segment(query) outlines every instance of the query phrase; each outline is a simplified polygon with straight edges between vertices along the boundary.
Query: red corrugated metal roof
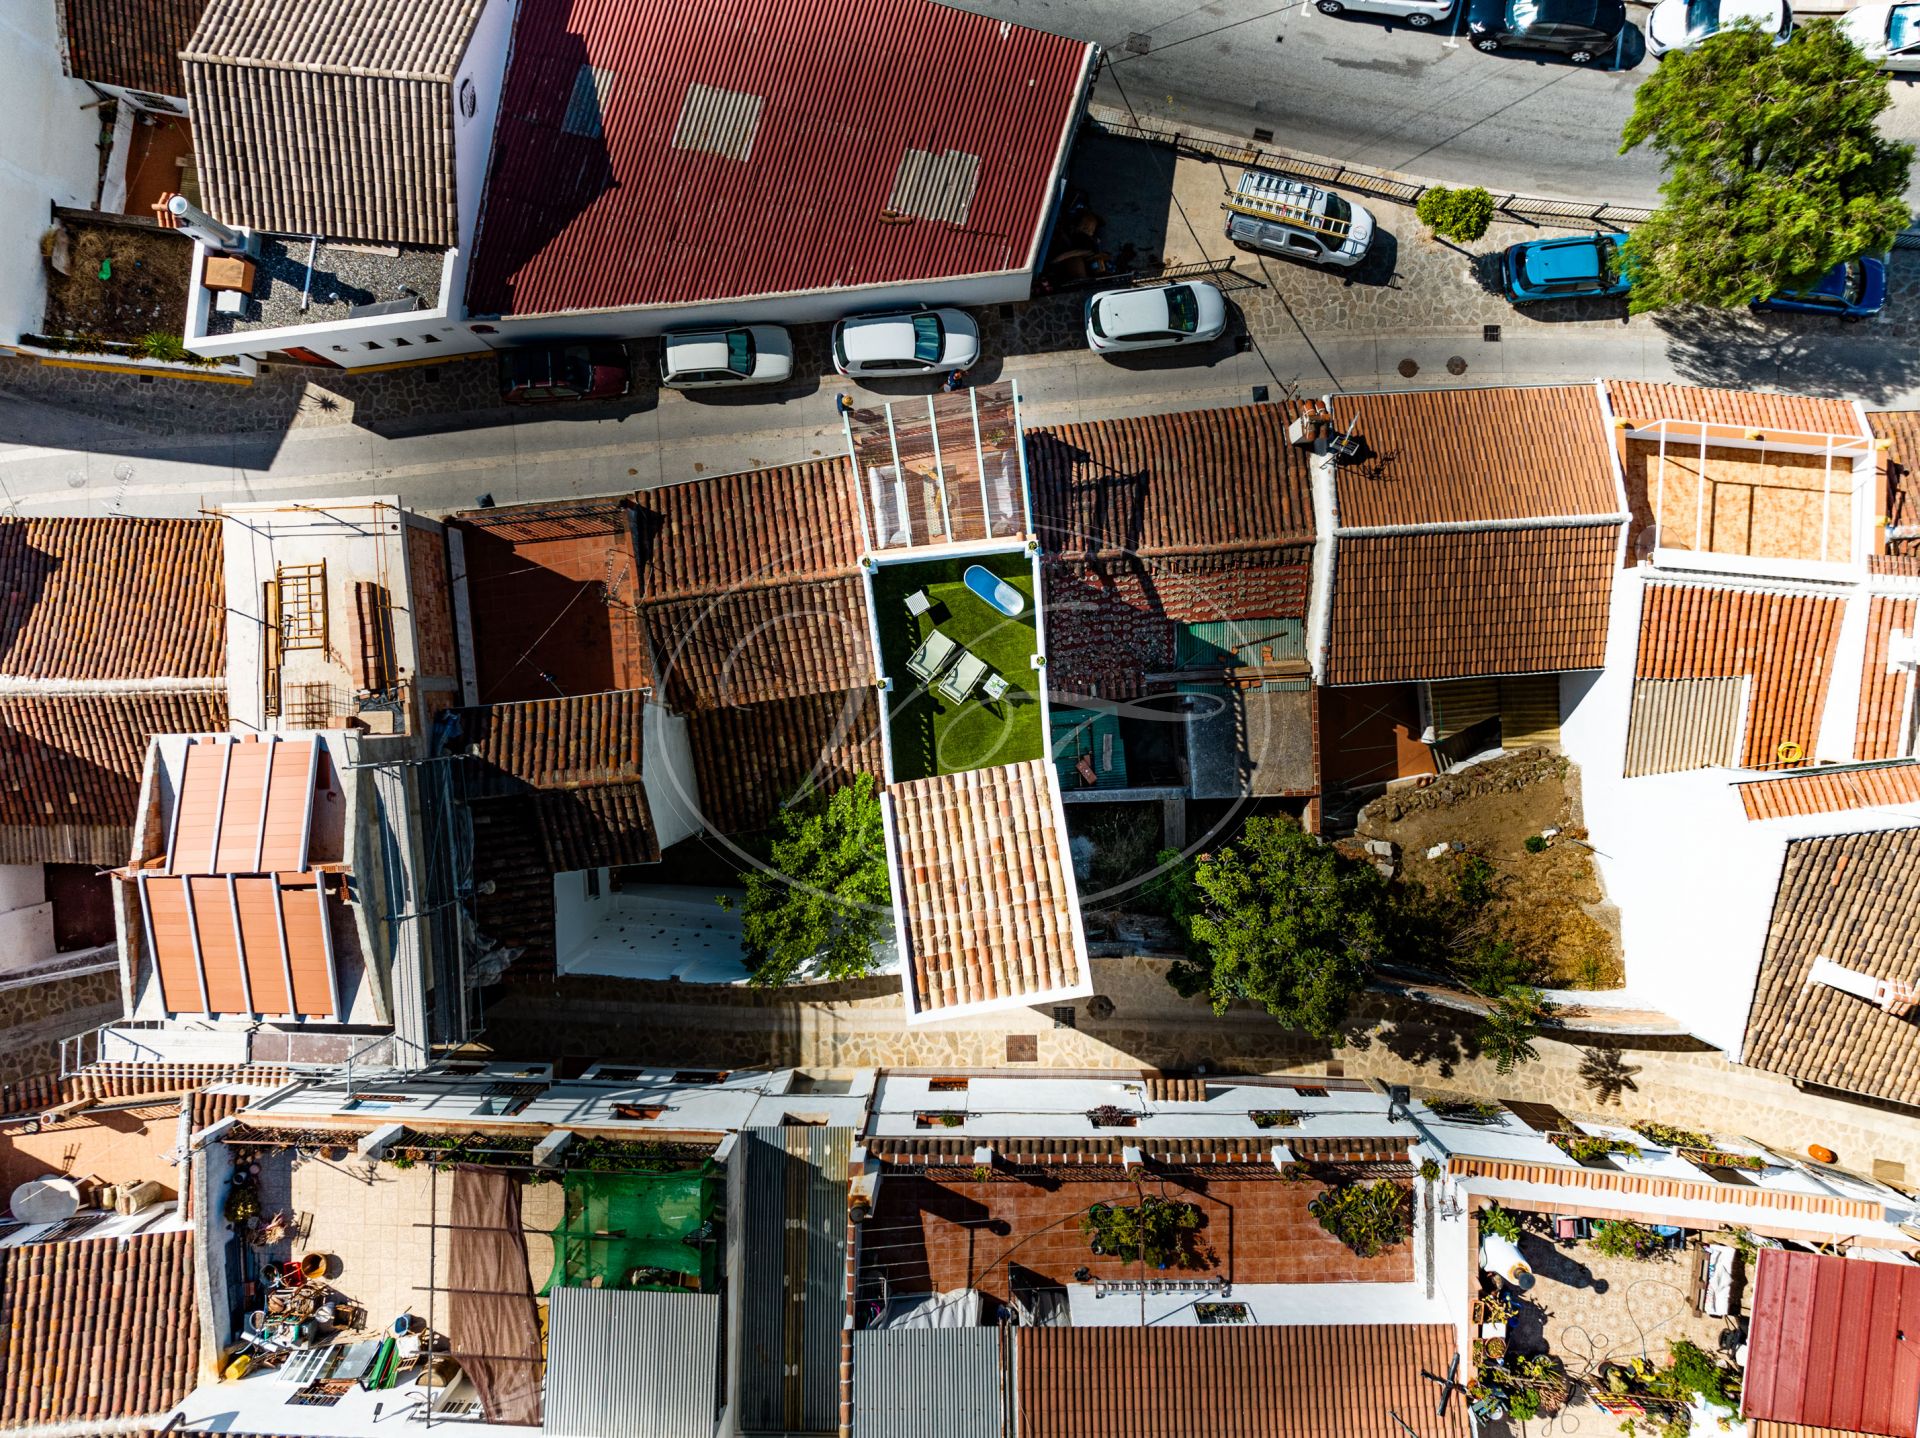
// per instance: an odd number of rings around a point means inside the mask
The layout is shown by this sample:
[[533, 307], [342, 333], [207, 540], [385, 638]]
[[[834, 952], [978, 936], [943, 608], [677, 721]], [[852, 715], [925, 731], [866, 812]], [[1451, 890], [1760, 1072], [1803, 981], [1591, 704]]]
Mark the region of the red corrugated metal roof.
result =
[[1920, 1417], [1920, 1268], [1777, 1250], [1761, 1252], [1754, 1293], [1743, 1413], [1747, 1418], [1912, 1438]]
[[[467, 297], [471, 313], [518, 315], [679, 303], [1016, 270], [1030, 266], [1091, 48], [1084, 43], [915, 0], [523, 0], [516, 27]], [[883, 218], [908, 149], [978, 156], [977, 183], [964, 222]], [[692, 85], [759, 99], [745, 160], [673, 144]]]

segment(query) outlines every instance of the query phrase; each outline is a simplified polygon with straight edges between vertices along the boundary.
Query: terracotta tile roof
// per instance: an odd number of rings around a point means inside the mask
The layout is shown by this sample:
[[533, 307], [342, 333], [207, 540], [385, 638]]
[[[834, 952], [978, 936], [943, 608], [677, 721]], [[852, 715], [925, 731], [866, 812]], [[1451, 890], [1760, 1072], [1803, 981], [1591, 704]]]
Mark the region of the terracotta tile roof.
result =
[[448, 248], [458, 242], [454, 155], [454, 76], [485, 0], [212, 0], [182, 58], [201, 183], [210, 211], [228, 223], [279, 233]]
[[1889, 640], [1896, 634], [1914, 634], [1920, 603], [1914, 599], [1877, 595], [1870, 597], [1868, 627], [1858, 706], [1854, 757], [1862, 761], [1902, 757], [1906, 752], [1904, 725], [1908, 719], [1909, 696], [1914, 682], [1912, 670], [1888, 667]]
[[179, 52], [186, 47], [209, 0], [60, 0], [65, 27], [67, 73], [81, 79], [178, 98], [186, 96]]
[[1740, 1408], [1744, 1417], [1900, 1438], [1912, 1438], [1920, 1408], [1920, 1267], [1850, 1261], [1844, 1256], [1762, 1249], [1754, 1279], [1750, 1310], [1749, 1359]]
[[108, 866], [128, 861], [140, 779], [150, 737], [155, 734], [225, 732], [228, 722], [226, 695], [222, 689], [169, 691], [0, 695], [0, 863], [76, 862]]
[[642, 612], [656, 680], [669, 708], [678, 713], [839, 691], [872, 683], [875, 678], [864, 586], [860, 578], [849, 576], [742, 588], [713, 595], [645, 605]]
[[204, 1088], [195, 1091], [188, 1097], [191, 1128], [196, 1132], [241, 1112], [263, 1095], [259, 1091]]
[[700, 808], [706, 825], [722, 835], [760, 830], [767, 825], [780, 805], [809, 783], [834, 790], [863, 773], [880, 776], [882, 769], [879, 707], [874, 689], [865, 687], [763, 703], [696, 711], [687, 722]]
[[1557, 387], [1448, 390], [1415, 393], [1335, 396], [1331, 404], [1337, 430], [1343, 432], [1358, 417], [1356, 436], [1366, 442], [1366, 460], [1336, 469], [1338, 516], [1342, 528], [1615, 514], [1622, 509], [1615, 485], [1610, 439], [1593, 385]]
[[484, 703], [547, 698], [558, 688], [569, 695], [646, 686], [652, 680], [636, 608], [639, 596], [631, 503], [622, 495], [462, 512], [449, 518], [461, 537], [475, 638], [479, 700]]
[[633, 497], [643, 602], [707, 596], [790, 581], [856, 573], [861, 546], [861, 531], [848, 461], [836, 459], [695, 480], [640, 492]]
[[1393, 1413], [1419, 1438], [1462, 1438], [1469, 1432], [1464, 1403], [1449, 1403], [1446, 1418], [1435, 1417], [1434, 1386], [1421, 1372], [1444, 1374], [1458, 1347], [1451, 1325], [1366, 1324], [1230, 1327], [1032, 1327], [1015, 1330], [1017, 1427], [1023, 1438], [1166, 1438], [1199, 1433], [1230, 1434], [1237, 1438], [1302, 1438], [1306, 1434], [1359, 1438], [1408, 1438]]
[[1860, 436], [1860, 419], [1851, 402], [1802, 396], [1611, 380], [1606, 383], [1614, 415], [1640, 426], [1664, 418], [1753, 429], [1818, 434]]
[[1894, 529], [1920, 526], [1920, 410], [1868, 413], [1868, 425], [1875, 437], [1888, 442], [1888, 464], [1887, 487], [1882, 512]]
[[1898, 542], [1902, 552], [1868, 556], [1868, 573], [1920, 578], [1920, 552], [1915, 552], [1915, 546], [1920, 545], [1920, 541], [1907, 540]]
[[194, 1292], [192, 1234], [183, 1230], [126, 1239], [83, 1239], [0, 1250], [0, 1329], [6, 1336], [4, 1379], [0, 1379], [0, 1426], [40, 1425], [143, 1415], [163, 1411], [181, 1400], [193, 1388], [199, 1336]]
[[1838, 768], [1827, 766], [1785, 777], [1740, 785], [1740, 795], [1749, 821], [1834, 812], [1890, 805], [1920, 805], [1920, 760], [1869, 768]]
[[1599, 668], [1603, 663], [1619, 525], [1605, 525], [1435, 532], [1340, 540], [1335, 554], [1327, 674], [1330, 684], [1356, 684]]
[[1287, 413], [1277, 405], [1255, 405], [1029, 430], [1025, 439], [1035, 526], [1043, 547], [1051, 554], [1081, 555], [1207, 553], [1311, 542], [1314, 528], [1307, 454], [1286, 442]]
[[1920, 1102], [1920, 1028], [1912, 1019], [1893, 1017], [1871, 1002], [1807, 979], [1815, 957], [1826, 957], [1844, 967], [1890, 981], [1920, 982], [1920, 889], [1912, 881], [1920, 866], [1920, 826], [1801, 840], [1788, 844], [1740, 1055], [1743, 1063], [1810, 1083], [1910, 1104]]
[[1635, 678], [1657, 680], [1750, 677], [1744, 748], [1739, 761], [1745, 767], [1781, 767], [1780, 746], [1791, 743], [1810, 756], [1818, 735], [1843, 607], [1840, 599], [1739, 591], [1705, 586], [1653, 584], [1644, 593]]
[[[1572, 1162], [1552, 1164], [1454, 1154], [1447, 1163], [1449, 1174], [1485, 1178], [1535, 1188], [1568, 1187], [1687, 1201], [1706, 1201], [1746, 1208], [1777, 1210], [1779, 1214], [1877, 1220], [1885, 1218], [1885, 1204], [1875, 1200], [1841, 1197], [1825, 1193], [1808, 1193], [1728, 1185], [1703, 1176], [1694, 1179], [1638, 1174], [1584, 1167]], [[1755, 1215], [1756, 1229], [1765, 1216]]]
[[660, 855], [643, 774], [645, 694], [619, 689], [598, 694], [470, 708], [459, 711], [468, 755], [462, 774], [471, 807], [508, 803], [535, 828], [544, 850], [548, 875], [585, 868], [654, 862]]
[[484, 800], [468, 806], [473, 826], [476, 893], [474, 903], [476, 927], [487, 940], [520, 953], [513, 966], [520, 972], [552, 971], [555, 961], [555, 894], [551, 849], [529, 797]]
[[105, 518], [0, 519], [0, 675], [71, 680], [97, 680], [219, 677], [225, 673], [225, 597], [219, 520]]
[[1043, 568], [1048, 636], [1049, 684], [1055, 691], [1124, 699], [1139, 695], [1144, 674], [1169, 670], [1174, 664], [1175, 623], [1267, 618], [1305, 618], [1310, 582], [1311, 546], [1299, 545], [1221, 555], [1124, 556], [1101, 560], [1048, 560]]
[[887, 792], [894, 819], [893, 880], [906, 931], [900, 936], [911, 976], [911, 1010], [924, 1014], [959, 1005], [1001, 1001], [1013, 1006], [1032, 996], [1086, 985], [1084, 950], [1075, 933], [1077, 895], [1057, 824], [1060, 801], [1050, 760], [1037, 760], [896, 784]]

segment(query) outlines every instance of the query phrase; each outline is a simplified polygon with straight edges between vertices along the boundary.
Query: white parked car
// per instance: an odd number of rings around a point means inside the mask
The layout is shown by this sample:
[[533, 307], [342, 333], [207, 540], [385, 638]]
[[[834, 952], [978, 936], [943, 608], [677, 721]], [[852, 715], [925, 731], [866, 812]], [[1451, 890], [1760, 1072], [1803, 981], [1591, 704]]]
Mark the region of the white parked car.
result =
[[1888, 71], [1920, 71], [1920, 4], [1866, 4], [1857, 7], [1846, 14], [1840, 23], [1845, 34], [1871, 59]]
[[789, 334], [781, 327], [758, 325], [669, 333], [664, 337], [661, 370], [661, 384], [676, 388], [714, 388], [778, 383], [792, 377], [792, 348]]
[[1792, 12], [1784, 0], [1660, 0], [1651, 13], [1645, 28], [1647, 51], [1657, 57], [1672, 51], [1690, 50], [1721, 30], [1742, 22], [1752, 22], [1775, 37], [1775, 43], [1782, 43], [1791, 35], [1794, 24]]
[[1089, 347], [1096, 352], [1127, 351], [1208, 342], [1223, 334], [1228, 316], [1224, 299], [1217, 287], [1202, 281], [1098, 292], [1086, 305], [1086, 330]]
[[950, 308], [922, 308], [849, 317], [838, 322], [833, 331], [834, 361], [839, 374], [854, 376], [912, 375], [965, 369], [976, 362], [980, 352], [978, 327], [966, 312]]
[[1254, 169], [1243, 173], [1233, 194], [1227, 200], [1226, 238], [1243, 247], [1290, 258], [1343, 268], [1357, 265], [1365, 258], [1375, 232], [1375, 219], [1368, 210], [1332, 192], [1271, 172]]
[[1349, 11], [1385, 15], [1405, 19], [1412, 28], [1427, 28], [1448, 17], [1453, 9], [1454, 0], [1315, 0], [1316, 6], [1321, 13], [1331, 16], [1338, 16]]

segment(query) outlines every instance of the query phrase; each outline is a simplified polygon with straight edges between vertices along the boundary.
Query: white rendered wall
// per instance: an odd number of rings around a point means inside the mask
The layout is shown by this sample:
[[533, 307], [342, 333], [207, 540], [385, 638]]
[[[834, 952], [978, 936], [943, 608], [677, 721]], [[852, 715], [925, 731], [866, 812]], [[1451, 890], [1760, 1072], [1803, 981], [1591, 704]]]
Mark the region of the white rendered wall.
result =
[[647, 798], [661, 850], [705, 829], [685, 718], [670, 713], [657, 703], [650, 703], [644, 706], [643, 731], [643, 772]]
[[46, 288], [38, 241], [51, 222], [51, 204], [91, 209], [98, 179], [99, 111], [80, 108], [98, 98], [85, 83], [64, 77], [55, 7], [49, 0], [13, 0], [0, 6], [0, 93], [6, 96], [6, 142], [0, 149], [0, 340], [11, 341], [23, 333], [39, 331], [43, 318]]
[[45, 898], [44, 871], [38, 863], [17, 865], [0, 865], [0, 972], [29, 968], [55, 955], [52, 905]]
[[[456, 73], [454, 85], [454, 146], [459, 248], [463, 254], [470, 253], [484, 189], [495, 126], [503, 89], [505, 68], [518, 5], [516, 0], [489, 0], [475, 26]], [[477, 101], [474, 115], [466, 117], [460, 109], [460, 94], [465, 81], [473, 84]], [[457, 313], [464, 299], [455, 291], [451, 307]], [[464, 284], [464, 273], [457, 278]]]

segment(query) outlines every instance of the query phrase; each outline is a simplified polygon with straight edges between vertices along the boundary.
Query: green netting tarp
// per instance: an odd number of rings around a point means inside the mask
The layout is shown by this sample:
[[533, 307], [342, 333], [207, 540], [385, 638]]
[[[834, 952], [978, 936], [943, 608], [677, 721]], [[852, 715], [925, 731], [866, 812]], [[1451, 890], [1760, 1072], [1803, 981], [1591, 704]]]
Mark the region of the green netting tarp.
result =
[[542, 1295], [557, 1286], [641, 1289], [688, 1287], [676, 1275], [693, 1276], [702, 1292], [716, 1290], [719, 1246], [713, 1220], [721, 1199], [719, 1181], [710, 1170], [662, 1175], [570, 1173], [564, 1179], [565, 1206], [562, 1225], [554, 1230], [555, 1263]]

